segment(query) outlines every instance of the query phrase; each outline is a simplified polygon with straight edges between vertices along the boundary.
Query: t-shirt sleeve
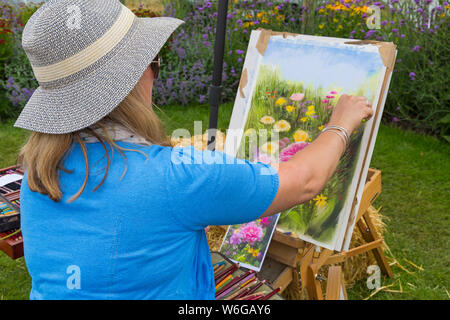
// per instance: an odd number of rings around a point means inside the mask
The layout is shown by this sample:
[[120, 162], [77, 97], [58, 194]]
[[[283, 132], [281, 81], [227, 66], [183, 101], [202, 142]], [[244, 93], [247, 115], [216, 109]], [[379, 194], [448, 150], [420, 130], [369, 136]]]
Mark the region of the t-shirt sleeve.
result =
[[167, 190], [172, 200], [168, 208], [175, 219], [187, 228], [195, 230], [203, 228], [209, 225], [225, 225], [245, 223], [255, 220], [264, 213], [273, 201], [278, 190], [279, 180], [277, 171], [270, 165], [262, 163], [253, 163], [246, 160], [234, 158], [218, 151], [199, 151], [192, 147], [172, 148], [167, 180]]

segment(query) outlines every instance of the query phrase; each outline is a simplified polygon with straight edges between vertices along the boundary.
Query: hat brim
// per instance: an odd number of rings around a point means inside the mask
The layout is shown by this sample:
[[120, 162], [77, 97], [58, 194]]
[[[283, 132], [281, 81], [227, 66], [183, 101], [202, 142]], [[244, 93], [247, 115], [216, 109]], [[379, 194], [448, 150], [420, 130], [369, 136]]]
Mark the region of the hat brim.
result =
[[36, 89], [13, 126], [37, 132], [53, 134], [63, 134], [77, 131], [90, 126], [100, 120], [114, 110], [126, 97], [136, 85], [151, 62], [160, 51], [171, 35], [184, 21], [175, 18], [165, 17], [158, 17], [154, 18], [137, 18], [137, 30], [120, 50], [105, 63], [86, 76], [79, 80], [57, 89], [48, 89], [41, 86]]

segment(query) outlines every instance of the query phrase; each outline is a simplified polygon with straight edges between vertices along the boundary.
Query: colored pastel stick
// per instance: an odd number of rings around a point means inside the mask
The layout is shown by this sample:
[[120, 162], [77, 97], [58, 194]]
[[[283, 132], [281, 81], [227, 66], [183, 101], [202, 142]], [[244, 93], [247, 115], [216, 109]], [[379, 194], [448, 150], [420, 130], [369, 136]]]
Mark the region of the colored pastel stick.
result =
[[228, 275], [225, 279], [223, 279], [220, 283], [216, 285], [216, 291], [222, 287], [227, 283], [232, 280], [232, 275]]
[[262, 298], [261, 300], [267, 300], [281, 290], [279, 289], [281, 288], [278, 288], [274, 290], [270, 293]]
[[221, 261], [213, 265], [213, 267], [216, 266], [225, 265], [225, 261]]
[[228, 297], [224, 299], [227, 300], [232, 300], [236, 298], [237, 297], [242, 296], [243, 293], [245, 296], [245, 291], [246, 293], [249, 289], [250, 283], [246, 285], [239, 289], [231, 295]]
[[239, 276], [236, 276], [231, 282], [225, 286], [220, 290], [216, 293], [217, 296], [222, 294], [225, 291], [233, 287], [238, 286], [238, 282], [243, 279]]
[[[246, 277], [244, 276], [247, 274], [245, 274], [236, 278], [229, 284], [221, 290], [217, 292], [217, 294], [216, 295], [221, 298], [225, 296], [233, 291], [238, 288], [242, 287], [242, 283], [243, 284]], [[225, 290], [226, 291], [228, 292], [225, 294], [223, 294]]]
[[218, 267], [214, 273], [215, 278], [216, 276], [216, 274], [222, 270], [225, 266], [226, 265], [222, 265]]
[[232, 265], [222, 272], [216, 276], [215, 277], [215, 282], [216, 284], [222, 280], [223, 280], [223, 278], [227, 276], [236, 270], [237, 265], [233, 264], [235, 265]]
[[261, 281], [263, 282], [260, 282], [253, 287], [251, 289], [249, 293], [250, 294], [252, 294], [258, 289], [265, 283], [265, 280]]

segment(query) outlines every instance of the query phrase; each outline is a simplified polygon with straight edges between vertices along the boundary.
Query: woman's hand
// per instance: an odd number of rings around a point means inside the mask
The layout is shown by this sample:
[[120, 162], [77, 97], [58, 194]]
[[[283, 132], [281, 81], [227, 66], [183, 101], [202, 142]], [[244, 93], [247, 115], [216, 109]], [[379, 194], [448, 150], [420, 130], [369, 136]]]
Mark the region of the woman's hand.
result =
[[360, 96], [351, 96], [344, 94], [340, 98], [331, 117], [329, 124], [330, 125], [340, 126], [347, 130], [349, 137], [361, 124], [363, 119], [368, 120], [372, 117], [373, 111], [371, 107], [368, 103], [367, 98]]
[[[294, 206], [310, 200], [323, 189], [335, 170], [343, 151], [343, 142], [338, 135], [330, 132], [324, 132], [317, 137], [309, 146], [296, 154], [287, 162], [280, 163], [277, 169], [279, 177], [279, 186], [277, 194], [271, 205], [266, 211], [263, 216], [281, 212]], [[367, 120], [374, 114], [365, 97], [361, 97], [342, 95], [338, 102], [332, 115], [329, 124], [344, 127], [350, 136], [361, 124], [363, 119]]]

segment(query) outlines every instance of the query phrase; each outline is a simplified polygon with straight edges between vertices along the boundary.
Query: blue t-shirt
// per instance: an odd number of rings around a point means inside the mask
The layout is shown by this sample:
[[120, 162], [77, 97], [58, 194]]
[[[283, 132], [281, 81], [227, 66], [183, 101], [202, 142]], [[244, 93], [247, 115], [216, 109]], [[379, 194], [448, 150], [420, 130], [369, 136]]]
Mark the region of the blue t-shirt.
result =
[[89, 163], [89, 178], [85, 189], [79, 198], [72, 203], [66, 203], [81, 187], [85, 178], [85, 163], [80, 145], [75, 143], [64, 160], [63, 166], [74, 173], [59, 172], [60, 186], [63, 196], [61, 201], [55, 202], [45, 195], [30, 191], [25, 177], [22, 184], [21, 193], [22, 230], [24, 242], [25, 261], [32, 280], [30, 299], [214, 299], [215, 288], [210, 253], [204, 229], [207, 225], [223, 225], [243, 223], [257, 219], [271, 204], [278, 190], [278, 176], [274, 168], [262, 163], [251, 163], [245, 160], [238, 160], [221, 152], [197, 151], [193, 147], [173, 148], [155, 145], [148, 147], [127, 143], [117, 142], [121, 147], [141, 150], [148, 155], [148, 161], [141, 153], [124, 151], [128, 164], [126, 174], [121, 178], [126, 164], [119, 152], [109, 150], [111, 165], [106, 179], [98, 190], [92, 191], [102, 180], [105, 172], [106, 160], [104, 148], [100, 143], [87, 144]]

